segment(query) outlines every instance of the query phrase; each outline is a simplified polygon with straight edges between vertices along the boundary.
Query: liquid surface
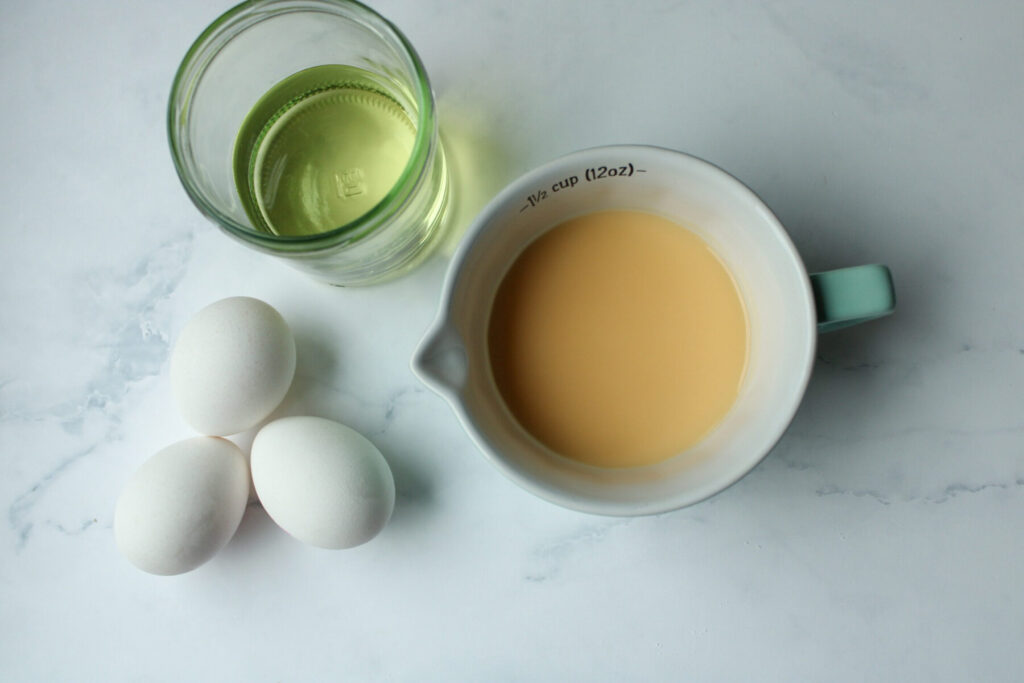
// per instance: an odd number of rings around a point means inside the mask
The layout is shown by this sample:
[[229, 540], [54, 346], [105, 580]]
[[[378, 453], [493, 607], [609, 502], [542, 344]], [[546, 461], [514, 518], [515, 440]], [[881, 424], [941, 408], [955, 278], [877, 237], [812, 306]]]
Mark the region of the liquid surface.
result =
[[366, 214], [394, 188], [411, 156], [416, 136], [415, 123], [378, 77], [359, 68], [338, 65], [323, 65], [304, 70], [281, 81], [263, 96], [243, 122], [234, 150], [235, 181], [247, 213], [257, 229], [280, 235], [307, 235], [328, 231], [347, 224]]
[[489, 325], [489, 350], [493, 373], [503, 399], [523, 427], [556, 453], [602, 468], [641, 466], [671, 458], [699, 441], [723, 418], [737, 397], [746, 364], [748, 333], [745, 309], [731, 274], [705, 242], [695, 234], [659, 216], [635, 211], [606, 211], [578, 217], [553, 228], [529, 245], [507, 273], [496, 294]]

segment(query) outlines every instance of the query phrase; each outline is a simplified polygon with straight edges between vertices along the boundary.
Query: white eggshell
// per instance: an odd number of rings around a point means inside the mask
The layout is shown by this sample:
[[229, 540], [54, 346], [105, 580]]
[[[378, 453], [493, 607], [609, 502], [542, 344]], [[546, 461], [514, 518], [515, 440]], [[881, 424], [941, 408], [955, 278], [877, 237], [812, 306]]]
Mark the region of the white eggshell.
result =
[[244, 454], [231, 442], [215, 437], [198, 437], [176, 443], [158, 452], [143, 464], [129, 481], [118, 500], [114, 518], [114, 532], [117, 545], [122, 554], [137, 567], [152, 574], [167, 575], [180, 574], [194, 569], [208, 560], [227, 543], [236, 531], [247, 505], [249, 489], [248, 467]]
[[257, 299], [246, 297], [233, 297], [218, 301], [201, 310], [186, 324], [173, 350], [170, 369], [172, 391], [183, 419], [199, 433], [211, 435], [230, 435], [252, 428], [269, 415], [282, 401], [293, 379], [296, 362], [295, 342], [287, 323], [273, 307]]
[[395, 488], [391, 470], [378, 449], [367, 439], [351, 428], [327, 419], [315, 417], [287, 417], [269, 423], [259, 431], [252, 445], [251, 462], [253, 481], [258, 497], [269, 516], [288, 533], [302, 541], [315, 546], [334, 549], [347, 548], [367, 542], [379, 533], [391, 516], [395, 499]]

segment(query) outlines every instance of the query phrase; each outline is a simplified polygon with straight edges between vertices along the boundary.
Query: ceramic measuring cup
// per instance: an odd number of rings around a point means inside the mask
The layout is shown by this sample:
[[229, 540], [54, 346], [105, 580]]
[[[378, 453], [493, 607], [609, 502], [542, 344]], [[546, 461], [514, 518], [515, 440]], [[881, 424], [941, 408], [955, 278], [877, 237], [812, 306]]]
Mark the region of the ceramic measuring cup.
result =
[[[884, 265], [865, 265], [809, 275], [781, 223], [755, 194], [734, 177], [710, 163], [676, 151], [646, 146], [606, 146], [573, 153], [531, 171], [508, 186], [479, 214], [449, 266], [437, 317], [414, 355], [413, 368], [418, 377], [451, 405], [466, 431], [493, 465], [523, 488], [554, 503], [585, 512], [610, 515], [653, 514], [689, 505], [723, 490], [747, 473], [769, 452], [791, 422], [804, 393], [811, 372], [818, 334], [892, 313], [895, 301], [891, 275]], [[662, 215], [698, 233], [712, 247], [732, 273], [747, 310], [749, 330], [748, 364], [738, 397], [722, 421], [698, 444], [661, 463], [631, 468], [598, 468], [557, 455], [522, 428], [503, 402], [491, 370], [487, 345], [490, 308], [500, 282], [519, 254], [540, 234], [574, 216], [610, 209], [640, 210]]]

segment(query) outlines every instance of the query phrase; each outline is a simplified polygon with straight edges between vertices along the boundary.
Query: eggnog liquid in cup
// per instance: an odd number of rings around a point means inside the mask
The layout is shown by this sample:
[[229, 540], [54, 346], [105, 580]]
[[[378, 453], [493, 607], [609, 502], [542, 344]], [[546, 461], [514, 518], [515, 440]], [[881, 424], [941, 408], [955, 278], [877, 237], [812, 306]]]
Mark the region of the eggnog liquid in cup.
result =
[[494, 378], [504, 401], [521, 426], [556, 453], [598, 467], [628, 467], [647, 465], [673, 457], [703, 439], [729, 411], [740, 389], [748, 353], [748, 326], [743, 302], [731, 274], [700, 236], [662, 217], [638, 211], [603, 211], [571, 219], [543, 234], [522, 252], [502, 281], [492, 307], [489, 328], [489, 353]]

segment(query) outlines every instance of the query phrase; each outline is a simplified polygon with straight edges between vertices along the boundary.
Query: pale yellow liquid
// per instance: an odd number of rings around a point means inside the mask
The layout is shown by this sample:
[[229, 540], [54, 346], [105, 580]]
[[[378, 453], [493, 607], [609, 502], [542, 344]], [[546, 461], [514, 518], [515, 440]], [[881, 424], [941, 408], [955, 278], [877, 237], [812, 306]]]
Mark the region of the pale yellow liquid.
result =
[[697, 443], [721, 421], [738, 396], [748, 353], [748, 326], [743, 303], [732, 276], [710, 247], [697, 235], [659, 216], [635, 211], [606, 211], [571, 219], [549, 231], [526, 247], [501, 283], [492, 308], [489, 331], [489, 351], [493, 373], [503, 399], [524, 428], [558, 454], [589, 464], [604, 467], [632, 467], [655, 463], [674, 456]]
[[397, 184], [411, 156], [416, 137], [414, 114], [406, 111], [383, 78], [357, 67], [326, 64], [305, 69], [277, 83], [259, 100], [243, 122], [236, 140], [234, 155], [235, 181], [244, 206], [256, 229], [283, 236], [314, 235], [347, 225], [372, 211]]

